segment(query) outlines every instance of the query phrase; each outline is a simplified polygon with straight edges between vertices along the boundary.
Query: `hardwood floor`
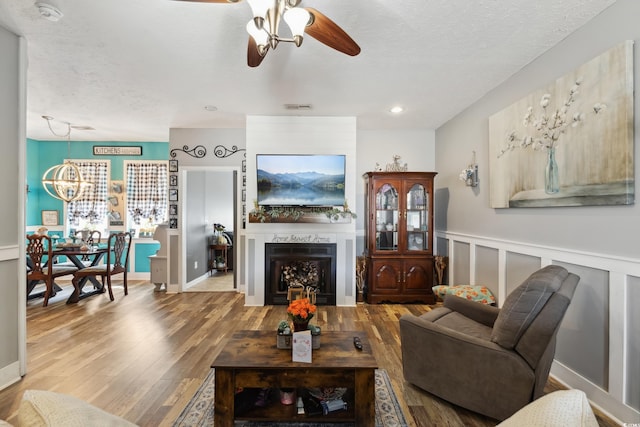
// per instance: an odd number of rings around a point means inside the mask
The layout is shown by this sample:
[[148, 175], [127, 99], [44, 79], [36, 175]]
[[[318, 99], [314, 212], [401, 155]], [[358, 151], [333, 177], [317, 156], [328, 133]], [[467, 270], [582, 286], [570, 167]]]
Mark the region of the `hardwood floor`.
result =
[[[111, 303], [106, 295], [97, 295], [68, 306], [62, 298], [52, 299], [48, 307], [41, 307], [41, 300], [29, 301], [27, 310], [28, 334], [28, 373], [20, 382], [0, 391], [0, 418], [15, 423], [22, 392], [27, 389], [41, 389], [70, 394], [142, 426], [170, 426], [197, 389], [209, 371], [211, 363], [233, 331], [242, 329], [275, 330], [279, 321], [286, 318], [284, 306], [244, 307], [244, 295], [233, 292], [168, 294], [153, 291], [154, 286], [148, 282], [129, 281], [129, 295], [124, 297], [122, 287], [114, 286], [115, 301]], [[364, 305], [354, 307], [319, 307], [314, 322], [325, 330], [365, 330], [380, 368], [387, 370], [410, 426], [493, 426], [498, 422], [449, 404], [405, 382], [402, 373], [398, 318], [409, 311], [419, 315], [430, 308], [423, 305]], [[614, 426], [608, 420], [599, 417], [602, 426]], [[549, 391], [558, 385], [549, 383]]]

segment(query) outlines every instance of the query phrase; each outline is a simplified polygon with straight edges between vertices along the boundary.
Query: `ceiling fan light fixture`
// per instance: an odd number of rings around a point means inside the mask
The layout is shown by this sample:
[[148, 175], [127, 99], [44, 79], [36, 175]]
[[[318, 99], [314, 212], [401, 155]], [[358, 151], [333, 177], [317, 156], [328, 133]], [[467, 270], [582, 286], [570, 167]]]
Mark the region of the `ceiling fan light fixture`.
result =
[[[358, 55], [361, 50], [355, 41], [339, 26], [329, 18], [314, 8], [300, 6], [302, 0], [247, 0], [252, 12], [252, 18], [245, 28], [249, 34], [247, 49], [247, 66], [256, 67], [260, 65], [269, 49], [276, 49], [280, 42], [293, 43], [299, 48], [307, 35], [325, 45], [342, 53], [352, 56]], [[235, 3], [242, 0], [173, 0], [177, 1], [185, 1], [211, 3]], [[283, 35], [279, 32], [281, 20], [285, 21], [290, 30]]]
[[[300, 36], [300, 44], [301, 42], [305, 28], [310, 19], [310, 14], [306, 9], [300, 8], [289, 8], [284, 14], [284, 19], [291, 31], [295, 40], [296, 36]], [[299, 45], [296, 41], [296, 45], [299, 46]]]
[[262, 18], [263, 21], [270, 7], [273, 6], [273, 1], [269, 0], [247, 0], [252, 10], [254, 18]]
[[258, 30], [263, 30], [265, 25], [265, 19], [262, 17], [257, 16], [253, 18], [253, 22], [255, 26]]
[[254, 20], [250, 20], [247, 24], [246, 29], [249, 34], [254, 40], [258, 48], [259, 52], [262, 46], [263, 49], [269, 42], [269, 34], [264, 30], [257, 27]]

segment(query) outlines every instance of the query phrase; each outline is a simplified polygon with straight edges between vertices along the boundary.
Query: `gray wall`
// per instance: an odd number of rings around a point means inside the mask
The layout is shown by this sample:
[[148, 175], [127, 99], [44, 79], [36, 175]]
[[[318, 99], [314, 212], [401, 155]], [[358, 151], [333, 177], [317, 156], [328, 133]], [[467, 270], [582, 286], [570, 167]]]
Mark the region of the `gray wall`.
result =
[[[439, 174], [436, 178], [436, 230], [443, 234], [467, 236], [474, 242], [492, 241], [511, 242], [565, 250], [572, 254], [593, 254], [607, 260], [624, 260], [626, 266], [639, 266], [640, 260], [637, 238], [640, 234], [640, 205], [557, 208], [535, 208], [493, 209], [489, 207], [489, 117], [530, 93], [537, 90], [625, 40], [634, 40], [634, 79], [636, 86], [640, 80], [640, 58], [638, 54], [640, 3], [636, 0], [619, 0], [608, 9], [490, 92], [463, 112], [436, 130], [436, 163]], [[640, 410], [640, 326], [636, 307], [640, 304], [637, 273], [638, 269], [630, 267], [623, 272], [602, 270], [592, 266], [559, 263], [582, 277], [558, 337], [556, 359], [587, 380], [583, 385], [594, 384], [593, 394], [607, 393], [612, 385], [610, 378], [617, 368], [610, 360], [624, 352], [628, 365], [624, 375], [624, 386], [618, 377], [613, 385], [625, 389], [625, 402], [617, 401], [619, 388], [603, 400], [606, 410], [629, 417], [620, 421], [637, 422], [637, 414], [618, 405], [623, 402], [636, 411]], [[532, 271], [540, 266], [540, 257], [508, 253], [504, 261], [506, 265], [506, 292], [510, 291]], [[469, 264], [476, 269], [476, 279], [492, 280], [487, 270], [471, 259], [464, 245], [447, 243], [437, 245], [454, 256], [453, 277], [468, 277]], [[475, 150], [480, 170], [480, 185], [476, 188], [465, 187], [457, 176], [468, 162], [469, 153]], [[626, 297], [624, 303], [629, 313], [624, 323], [626, 330], [623, 337], [610, 323], [611, 318], [617, 318], [611, 307], [620, 307], [620, 301], [610, 299], [611, 293]], [[640, 135], [640, 98], [635, 95], [634, 137], [636, 146]], [[479, 256], [495, 266], [499, 261], [488, 250]], [[640, 150], [635, 149], [635, 177], [639, 176]], [[623, 286], [619, 286], [620, 275], [633, 271]], [[612, 342], [618, 343], [624, 339], [624, 348], [611, 347]], [[612, 291], [612, 283], [617, 287]]]
[[[234, 199], [233, 195], [234, 185], [234, 171], [226, 171], [196, 170], [187, 172], [187, 188], [185, 213], [186, 217], [186, 260], [187, 282], [188, 283], [202, 276], [207, 272], [208, 256], [208, 246], [209, 240], [213, 234], [213, 223], [219, 223], [225, 225], [225, 230], [234, 231]], [[197, 261], [198, 267], [194, 267]]]
[[[514, 209], [490, 209], [489, 204], [489, 167], [488, 118], [536, 89], [540, 88], [625, 40], [636, 40], [634, 81], [640, 83], [640, 57], [637, 53], [640, 28], [637, 18], [640, 14], [640, 2], [633, 0], [620, 0], [589, 23], [575, 32], [469, 108], [436, 131], [436, 162], [439, 174], [436, 178], [436, 222], [436, 229], [446, 230], [570, 248], [616, 255], [637, 257], [640, 253], [636, 240], [628, 237], [630, 233], [637, 236], [640, 229], [640, 205], [601, 207]], [[459, 172], [467, 165], [469, 156], [474, 149], [477, 153], [481, 183], [477, 189], [466, 188], [458, 179]], [[635, 137], [636, 145], [640, 134], [640, 97], [635, 96]], [[640, 150], [635, 151], [635, 175], [638, 176]]]
[[25, 74], [22, 68], [21, 59], [23, 55], [19, 37], [0, 27], [0, 54], [2, 58], [0, 62], [0, 149], [3, 154], [0, 159], [0, 178], [3, 184], [0, 190], [1, 194], [0, 215], [2, 222], [0, 229], [0, 312], [0, 388], [18, 377], [18, 363], [22, 348], [19, 334], [24, 331], [24, 291], [19, 288], [25, 286], [25, 273], [20, 250], [24, 255], [23, 233], [23, 219], [24, 210], [22, 192], [24, 185], [24, 146], [20, 146], [19, 141], [24, 139], [24, 116], [23, 92]]

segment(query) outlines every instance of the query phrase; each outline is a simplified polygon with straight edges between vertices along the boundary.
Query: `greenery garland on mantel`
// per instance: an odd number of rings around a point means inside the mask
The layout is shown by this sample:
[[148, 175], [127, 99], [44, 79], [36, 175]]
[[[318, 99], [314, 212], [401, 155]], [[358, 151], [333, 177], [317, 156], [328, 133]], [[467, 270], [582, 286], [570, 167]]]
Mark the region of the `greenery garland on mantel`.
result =
[[254, 209], [249, 212], [249, 223], [350, 223], [352, 218], [358, 217], [355, 213], [350, 211], [346, 202], [342, 209], [335, 207], [304, 207], [282, 206], [259, 206], [254, 200]]

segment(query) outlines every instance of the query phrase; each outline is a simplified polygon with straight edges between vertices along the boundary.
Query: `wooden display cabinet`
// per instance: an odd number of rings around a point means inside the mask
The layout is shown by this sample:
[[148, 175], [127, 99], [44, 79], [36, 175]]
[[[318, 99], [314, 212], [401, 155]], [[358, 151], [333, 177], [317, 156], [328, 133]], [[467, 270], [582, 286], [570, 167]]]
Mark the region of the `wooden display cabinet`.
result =
[[365, 255], [367, 259], [367, 299], [368, 303], [391, 302], [407, 303], [412, 302], [435, 303], [435, 298], [431, 289], [434, 282], [433, 235], [433, 182], [436, 172], [369, 172], [364, 175], [366, 183], [365, 195], [366, 201]]

